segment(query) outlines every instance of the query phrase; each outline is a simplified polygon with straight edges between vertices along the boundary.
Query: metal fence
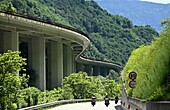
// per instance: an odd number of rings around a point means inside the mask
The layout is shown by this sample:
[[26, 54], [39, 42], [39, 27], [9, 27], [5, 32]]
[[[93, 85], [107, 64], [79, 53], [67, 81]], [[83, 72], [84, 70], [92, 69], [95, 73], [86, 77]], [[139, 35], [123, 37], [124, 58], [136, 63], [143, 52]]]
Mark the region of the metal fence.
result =
[[[28, 107], [19, 109], [20, 110], [35, 110], [36, 109], [48, 107], [56, 105], [61, 105], [71, 103], [76, 103], [85, 102], [89, 102], [92, 100], [90, 99], [75, 99], [73, 100], [64, 100], [58, 101], [47, 103], [42, 104]], [[103, 99], [102, 98], [98, 98], [97, 101], [102, 101]], [[114, 100], [114, 98], [111, 98], [111, 100]]]

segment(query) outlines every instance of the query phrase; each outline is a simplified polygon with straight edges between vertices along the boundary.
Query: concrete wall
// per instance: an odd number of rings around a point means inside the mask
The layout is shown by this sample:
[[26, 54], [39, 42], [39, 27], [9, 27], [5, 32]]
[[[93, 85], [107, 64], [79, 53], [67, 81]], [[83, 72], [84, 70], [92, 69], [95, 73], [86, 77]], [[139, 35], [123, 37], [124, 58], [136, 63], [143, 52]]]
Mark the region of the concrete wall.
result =
[[139, 99], [132, 98], [127, 96], [125, 88], [123, 86], [122, 91], [122, 99], [121, 103], [122, 101], [121, 107], [122, 105], [123, 110], [170, 110], [170, 101], [158, 101], [152, 102], [154, 101], [150, 102], [143, 103], [145, 102], [143, 102]]
[[9, 50], [11, 50], [15, 51], [19, 50], [19, 33], [15, 32], [11, 32], [5, 31], [0, 30], [0, 47], [1, 45], [0, 50], [1, 53], [6, 52]]

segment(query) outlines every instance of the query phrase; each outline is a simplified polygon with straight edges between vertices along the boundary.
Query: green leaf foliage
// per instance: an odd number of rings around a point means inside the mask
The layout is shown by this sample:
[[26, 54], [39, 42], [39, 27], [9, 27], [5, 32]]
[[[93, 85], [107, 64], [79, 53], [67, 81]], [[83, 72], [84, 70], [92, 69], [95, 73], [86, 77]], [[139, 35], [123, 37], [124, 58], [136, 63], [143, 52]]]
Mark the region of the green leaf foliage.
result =
[[3, 54], [2, 56], [0, 53], [0, 65], [1, 63], [0, 70], [0, 109], [5, 110], [11, 109], [15, 110], [16, 109], [39, 104], [57, 101], [58, 100], [79, 99], [92, 98], [90, 97], [94, 94], [99, 98], [103, 98], [107, 93], [110, 97], [114, 97], [116, 95], [120, 96], [121, 92], [121, 86], [113, 80], [110, 80], [100, 76], [97, 77], [89, 76], [84, 72], [74, 73], [69, 76], [64, 78], [63, 82], [63, 86], [56, 89], [51, 90], [41, 91], [37, 88], [33, 87], [28, 87], [28, 77], [24, 74], [20, 76], [19, 76], [18, 72], [23, 69], [22, 66], [26, 64], [25, 59], [19, 56], [19, 52], [15, 52], [9, 51], [8, 52]]
[[[170, 62], [170, 36], [170, 23], [168, 20], [167, 26], [161, 33], [159, 37], [153, 41], [151, 45], [147, 46], [142, 46], [139, 48], [133, 51], [122, 73], [123, 75], [123, 80], [125, 81], [127, 90], [130, 96], [144, 99], [149, 100], [162, 100], [170, 100], [169, 97], [164, 98], [166, 97], [163, 96], [168, 96], [169, 92], [164, 92], [166, 91], [164, 90], [169, 91], [169, 88], [165, 86], [166, 84], [166, 78], [167, 74], [170, 74], [170, 68], [169, 70]], [[133, 89], [128, 86], [128, 84], [130, 80], [128, 77], [128, 74], [132, 71], [133, 71], [137, 73], [137, 77], [136, 82], [137, 83], [135, 88]]]
[[21, 90], [22, 89], [24, 88], [22, 84], [22, 79], [24, 78], [21, 78], [22, 76], [19, 77], [18, 75], [9, 73], [5, 73], [7, 74], [0, 74], [0, 108], [3, 110], [9, 109], [11, 108], [16, 109], [13, 105], [14, 103], [18, 104], [19, 98], [18, 99], [19, 95], [19, 94]]
[[3, 54], [0, 54], [0, 66], [1, 64], [0, 69], [0, 73], [3, 74], [9, 73], [13, 73], [17, 74], [17, 72], [21, 71], [23, 69], [22, 66], [26, 65], [25, 59], [26, 61], [26, 59], [19, 56], [20, 52], [16, 51], [15, 52], [9, 51]]
[[[71, 26], [84, 32], [88, 34], [91, 42], [91, 46], [83, 54], [83, 56], [86, 57], [95, 59], [100, 60], [110, 61], [122, 64], [125, 64], [132, 51], [141, 45], [147, 45], [151, 43], [151, 42], [158, 34], [154, 29], [149, 26], [134, 26], [132, 22], [126, 18], [121, 16], [114, 15], [114, 16], [110, 14], [105, 10], [98, 6], [95, 1], [75, 0], [4, 0], [0, 2], [1, 6], [7, 6], [10, 1], [16, 9], [16, 13], [23, 15], [35, 17], [40, 18], [49, 22], [56, 22]], [[0, 8], [4, 10], [4, 8]]]
[[38, 103], [38, 97], [40, 93], [40, 90], [34, 87], [29, 87], [24, 89], [23, 89], [20, 95], [23, 96], [19, 99], [21, 100], [24, 99], [24, 100], [27, 105], [27, 106], [31, 106], [39, 104]]
[[60, 90], [58, 90], [54, 88], [53, 90], [47, 91], [49, 90], [41, 92], [38, 96], [38, 104], [46, 103], [51, 102], [57, 101], [57, 100], [61, 99], [61, 94]]
[[67, 85], [68, 87], [72, 88], [73, 92], [72, 90], [72, 93], [75, 99], [79, 99], [83, 98], [82, 99], [86, 98], [90, 98], [92, 95], [92, 94], [97, 92], [97, 90], [94, 86], [96, 83], [94, 85], [90, 84], [92, 83], [92, 78], [91, 78], [86, 74], [88, 73], [81, 73], [81, 72], [77, 74], [72, 74], [69, 76], [64, 78], [63, 85]]
[[22, 66], [26, 64], [25, 61], [25, 59], [19, 56], [19, 52], [15, 51], [17, 52], [8, 51], [7, 53], [1, 54], [0, 55], [0, 89], [0, 108], [4, 110], [9, 109], [16, 109], [19, 105], [19, 94], [24, 87], [27, 87], [27, 84], [28, 80], [24, 74], [22, 76], [18, 76], [18, 72], [23, 69]]
[[80, 99], [91, 98], [91, 96], [95, 94], [98, 98], [102, 98], [103, 97], [107, 94], [111, 97], [115, 97], [116, 95], [120, 96], [121, 92], [121, 88], [120, 84], [116, 83], [114, 80], [110, 80], [103, 77], [102, 76], [98, 77], [88, 76], [87, 73], [83, 72], [78, 72], [80, 73], [73, 73], [69, 76], [64, 78], [63, 84], [64, 86], [65, 87], [66, 84], [67, 88], [62, 88], [65, 90], [63, 91], [67, 91], [68, 88], [70, 88], [73, 95], [75, 99]]
[[107, 93], [107, 95], [111, 97], [120, 96], [121, 90], [121, 85], [116, 83], [114, 80], [106, 80], [105, 83], [104, 88]]

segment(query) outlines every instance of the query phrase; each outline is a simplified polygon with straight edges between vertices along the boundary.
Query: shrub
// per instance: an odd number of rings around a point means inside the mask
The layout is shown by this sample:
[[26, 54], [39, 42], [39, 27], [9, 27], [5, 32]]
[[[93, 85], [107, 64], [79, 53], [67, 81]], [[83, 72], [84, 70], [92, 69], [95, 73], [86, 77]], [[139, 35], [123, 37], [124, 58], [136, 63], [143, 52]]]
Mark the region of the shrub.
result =
[[101, 76], [96, 77], [94, 76], [88, 76], [87, 73], [83, 72], [78, 72], [80, 73], [74, 73], [69, 76], [65, 78], [64, 77], [63, 86], [61, 90], [63, 100], [64, 99], [71, 99], [73, 94], [75, 99], [91, 98], [91, 96], [95, 94], [98, 98], [102, 98], [103, 97], [107, 94], [111, 97], [118, 96], [116, 95], [120, 96], [121, 90], [121, 85], [120, 85], [113, 80], [110, 80], [105, 78]]
[[[125, 81], [127, 90], [129, 95], [133, 97], [134, 97], [151, 100], [160, 100], [164, 99], [165, 100], [169, 100], [164, 96], [166, 95], [164, 86], [165, 78], [169, 72], [170, 71], [169, 67], [170, 61], [170, 36], [170, 21], [169, 23], [163, 32], [161, 32], [160, 37], [154, 40], [151, 45], [146, 46], [142, 46], [137, 49], [133, 51], [122, 73], [123, 75], [123, 80]], [[128, 76], [128, 74], [132, 71], [133, 71], [137, 73], [136, 84], [135, 88], [130, 88], [128, 84], [130, 80]]]
[[60, 91], [54, 88], [53, 90], [47, 91], [46, 92], [46, 97], [47, 101], [45, 102], [51, 102], [59, 100], [59, 99], [61, 96]]
[[38, 103], [38, 97], [40, 93], [40, 90], [34, 87], [29, 87], [24, 89], [23, 89], [21, 94], [24, 98], [25, 102], [27, 105], [28, 106], [37, 105]]

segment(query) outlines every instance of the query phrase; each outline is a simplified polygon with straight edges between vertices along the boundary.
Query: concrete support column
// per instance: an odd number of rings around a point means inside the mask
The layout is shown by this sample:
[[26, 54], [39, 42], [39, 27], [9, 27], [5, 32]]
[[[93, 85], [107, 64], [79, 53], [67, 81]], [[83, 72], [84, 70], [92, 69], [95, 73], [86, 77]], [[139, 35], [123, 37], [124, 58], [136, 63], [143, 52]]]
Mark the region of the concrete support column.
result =
[[107, 68], [107, 75], [108, 75], [111, 69], [112, 68]]
[[[75, 57], [73, 57], [73, 71], [75, 74], [76, 70], [76, 64]], [[74, 55], [73, 54], [73, 56], [74, 56]]]
[[101, 67], [101, 75], [104, 77], [106, 77], [108, 73], [107, 67]]
[[97, 76], [100, 75], [100, 67], [98, 66], [94, 66], [93, 71], [93, 76]]
[[3, 54], [3, 47], [4, 49], [3, 43], [4, 45], [3, 40], [3, 31], [1, 29], [0, 34], [0, 53]]
[[64, 54], [63, 52], [64, 56], [63, 54], [64, 58], [64, 77], [69, 76], [72, 72], [73, 74], [73, 52], [70, 46], [64, 45]]
[[61, 42], [57, 42], [57, 87], [60, 86], [63, 80], [63, 44]]
[[0, 44], [1, 42], [0, 46], [2, 47], [0, 50], [1, 53], [7, 52], [8, 50], [17, 51], [19, 50], [19, 33], [17, 32], [1, 32], [3, 31], [0, 32], [1, 36], [0, 34], [1, 38]]
[[47, 60], [48, 64], [47, 62], [48, 73], [47, 73], [49, 78], [48, 83], [50, 87], [50, 89], [56, 88], [60, 86], [62, 82], [63, 78], [63, 48], [62, 43], [56, 42], [50, 42], [50, 43], [47, 48], [47, 56], [48, 62]]
[[77, 72], [82, 71], [83, 73], [83, 64], [81, 63], [76, 63], [76, 73], [79, 73]]
[[52, 81], [51, 77], [52, 71], [51, 73], [52, 69], [51, 71], [51, 63], [52, 65], [51, 60], [52, 60], [51, 56], [52, 58], [51, 52], [52, 54], [51, 49], [52, 51], [51, 46], [52, 48], [51, 42], [47, 42], [49, 43], [46, 43], [46, 61], [47, 59], [46, 64], [46, 89], [48, 90], [52, 89], [51, 85]]
[[87, 76], [92, 76], [92, 66], [90, 65], [85, 65], [85, 70], [84, 68], [85, 72], [89, 75]]
[[32, 69], [36, 72], [36, 73], [38, 77], [37, 77], [36, 81], [36, 85], [39, 89], [44, 90], [46, 90], [46, 61], [45, 56], [46, 58], [45, 51], [45, 38], [36, 37], [32, 37], [32, 41], [31, 45], [32, 44], [30, 48], [28, 49], [30, 49], [29, 52], [31, 52], [31, 63], [30, 61], [31, 65], [30, 64], [31, 68]]
[[28, 64], [27, 64], [29, 69], [33, 69], [32, 64], [32, 55], [33, 57], [32, 52], [32, 39], [29, 39], [28, 42], [28, 57], [27, 61], [28, 59]]

